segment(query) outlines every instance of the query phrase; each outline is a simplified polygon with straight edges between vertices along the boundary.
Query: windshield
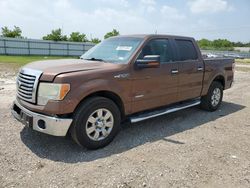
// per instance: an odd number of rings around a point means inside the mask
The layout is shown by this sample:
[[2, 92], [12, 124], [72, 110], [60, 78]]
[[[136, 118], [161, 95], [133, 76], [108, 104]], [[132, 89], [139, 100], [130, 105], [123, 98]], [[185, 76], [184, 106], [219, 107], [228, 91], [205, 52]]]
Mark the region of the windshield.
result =
[[132, 54], [137, 48], [143, 39], [142, 38], [124, 37], [114, 37], [116, 38], [112, 38], [105, 40], [99, 44], [95, 46], [81, 56], [81, 59], [83, 59], [95, 61], [105, 61], [113, 63], [128, 63], [128, 61]]

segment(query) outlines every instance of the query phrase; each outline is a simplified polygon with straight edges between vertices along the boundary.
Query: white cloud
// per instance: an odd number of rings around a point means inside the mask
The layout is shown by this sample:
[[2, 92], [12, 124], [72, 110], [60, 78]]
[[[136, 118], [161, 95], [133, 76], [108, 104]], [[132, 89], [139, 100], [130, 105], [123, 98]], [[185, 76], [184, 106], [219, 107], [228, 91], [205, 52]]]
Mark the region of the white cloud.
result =
[[129, 4], [128, 0], [101, 0], [101, 2], [106, 3], [113, 5], [116, 5], [124, 7], [128, 7], [129, 5]]
[[[214, 18], [210, 19], [209, 15], [202, 15], [198, 18], [195, 16], [190, 16], [187, 20], [188, 13], [184, 6], [171, 6], [164, 1], [148, 0], [133, 1], [129, 0], [73, 0], [43, 0], [39, 1], [29, 0], [0, 0], [0, 27], [7, 26], [11, 28], [15, 25], [20, 27], [23, 32], [23, 36], [30, 38], [39, 38], [51, 32], [52, 29], [63, 28], [63, 33], [68, 35], [75, 30], [86, 34], [90, 39], [90, 36], [102, 39], [105, 33], [110, 31], [114, 28], [120, 31], [121, 34], [152, 33], [156, 30], [160, 33], [165, 33], [192, 36], [200, 38], [202, 37], [211, 36], [210, 32], [206, 32], [206, 28], [217, 28], [221, 27], [221, 23], [215, 23]], [[189, 6], [193, 8], [193, 12], [212, 12], [206, 7], [216, 6], [216, 11], [226, 11], [230, 9], [229, 3], [222, 3], [222, 5], [218, 5], [214, 2], [219, 1], [227, 2], [226, 0], [209, 0], [205, 1], [199, 0], [189, 0]], [[245, 38], [249, 41], [249, 35], [243, 33], [239, 36], [235, 31], [235, 38]], [[222, 39], [225, 35], [223, 32], [218, 33]], [[194, 3], [199, 1], [206, 2], [201, 5]], [[247, 24], [247, 18], [243, 18]], [[201, 11], [194, 10], [195, 7]], [[199, 30], [204, 30], [204, 32], [199, 32]], [[210, 1], [213, 2], [211, 6]]]
[[[83, 8], [75, 6], [70, 0], [53, 0], [55, 1], [45, 0], [41, 2], [30, 0], [0, 0], [0, 6], [2, 10], [0, 12], [0, 27], [7, 26], [12, 28], [15, 25], [20, 27], [23, 32], [23, 36], [26, 36], [30, 38], [40, 38], [51, 31], [52, 29], [63, 28], [63, 34], [69, 34], [73, 31], [78, 31], [87, 34], [88, 37], [97, 37], [102, 39], [105, 33], [115, 28], [119, 30], [121, 34], [144, 33], [148, 32], [153, 25], [137, 12], [136, 9], [123, 9], [109, 8], [109, 5], [96, 7], [91, 10], [83, 10]], [[119, 2], [125, 2], [124, 0]]]
[[156, 6], [157, 5], [155, 0], [140, 0], [140, 3], [143, 9], [147, 11], [149, 13], [151, 13], [155, 11], [157, 9], [155, 8]]
[[177, 10], [176, 8], [165, 5], [161, 8], [161, 12], [165, 19], [171, 20], [172, 21], [181, 20], [185, 19], [186, 16]]
[[146, 11], [150, 13], [154, 12], [156, 10], [154, 6], [148, 6], [147, 8], [146, 6]]
[[188, 3], [189, 6], [192, 13], [213, 13], [217, 12], [226, 11], [232, 10], [232, 6], [230, 6], [227, 0], [190, 0]]
[[141, 0], [142, 5], [143, 4], [150, 5], [156, 5], [156, 4], [155, 0]]

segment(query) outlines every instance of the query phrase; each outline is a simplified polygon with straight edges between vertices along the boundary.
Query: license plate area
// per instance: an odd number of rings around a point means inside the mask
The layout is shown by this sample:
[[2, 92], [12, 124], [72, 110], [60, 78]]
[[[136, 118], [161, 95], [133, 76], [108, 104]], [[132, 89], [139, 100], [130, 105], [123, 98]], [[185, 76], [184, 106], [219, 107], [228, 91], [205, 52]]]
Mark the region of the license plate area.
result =
[[32, 127], [33, 125], [33, 117], [27, 114], [21, 110], [20, 113], [20, 120], [24, 125], [28, 127]]

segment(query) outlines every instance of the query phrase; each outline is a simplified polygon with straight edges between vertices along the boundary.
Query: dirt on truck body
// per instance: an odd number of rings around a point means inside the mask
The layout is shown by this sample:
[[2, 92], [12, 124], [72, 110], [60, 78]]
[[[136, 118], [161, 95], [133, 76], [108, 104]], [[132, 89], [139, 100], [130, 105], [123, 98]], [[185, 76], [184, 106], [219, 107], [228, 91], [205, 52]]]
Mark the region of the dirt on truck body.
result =
[[203, 59], [199, 49], [194, 39], [189, 37], [162, 35], [132, 35], [113, 37], [106, 40], [92, 48], [77, 60], [55, 60], [36, 62], [26, 65], [20, 70], [17, 80], [17, 96], [12, 109], [12, 113], [16, 118], [29, 127], [40, 132], [56, 136], [65, 136], [69, 133], [77, 143], [90, 149], [103, 147], [110, 143], [119, 131], [121, 122], [129, 120], [133, 123], [190, 107], [200, 105], [204, 110], [214, 111], [220, 106], [223, 95], [223, 90], [230, 88], [234, 78], [234, 60], [225, 58]]

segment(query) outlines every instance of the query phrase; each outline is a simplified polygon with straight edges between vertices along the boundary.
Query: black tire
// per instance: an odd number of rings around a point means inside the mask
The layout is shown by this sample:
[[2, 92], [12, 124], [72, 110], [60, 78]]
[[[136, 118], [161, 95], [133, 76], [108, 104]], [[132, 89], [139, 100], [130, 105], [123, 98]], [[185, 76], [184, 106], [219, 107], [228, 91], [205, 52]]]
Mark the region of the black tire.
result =
[[[120, 111], [116, 104], [111, 100], [107, 98], [101, 97], [94, 97], [87, 99], [81, 103], [74, 113], [73, 122], [71, 126], [71, 135], [74, 141], [81, 146], [85, 147], [89, 149], [96, 149], [101, 148], [109, 144], [114, 138], [118, 133], [120, 129], [120, 125], [121, 117]], [[110, 133], [109, 133], [107, 137], [106, 137], [101, 140], [94, 140], [89, 137], [87, 131], [87, 122], [90, 116], [98, 109], [107, 109], [112, 115], [113, 119], [113, 126]], [[95, 130], [94, 133], [96, 132]]]
[[[210, 86], [210, 87], [206, 96], [201, 97], [201, 105], [200, 105], [202, 109], [209, 111], [214, 111], [218, 109], [222, 101], [223, 95], [223, 86], [220, 82], [214, 81]], [[218, 103], [214, 104], [213, 106], [212, 102], [213, 104], [213, 93], [216, 89], [218, 91], [217, 89], [221, 90], [220, 91], [220, 97]]]

